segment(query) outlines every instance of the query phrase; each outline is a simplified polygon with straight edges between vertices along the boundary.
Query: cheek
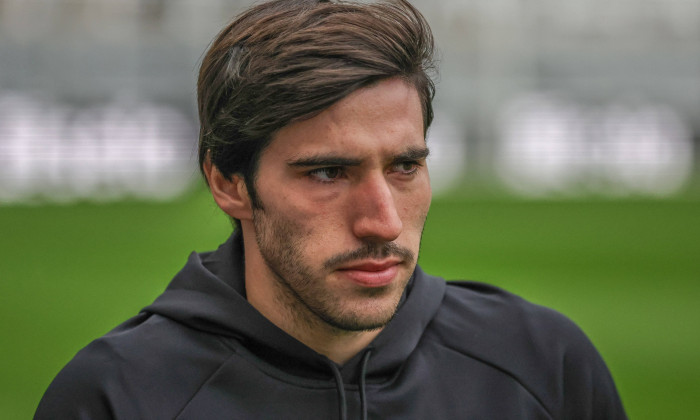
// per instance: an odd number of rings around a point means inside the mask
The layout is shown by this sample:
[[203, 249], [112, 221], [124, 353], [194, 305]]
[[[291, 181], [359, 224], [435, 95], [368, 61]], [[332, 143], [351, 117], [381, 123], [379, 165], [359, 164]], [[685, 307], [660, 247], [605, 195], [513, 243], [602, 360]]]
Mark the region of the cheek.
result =
[[327, 206], [317, 205], [308, 205], [308, 203], [295, 203], [291, 200], [280, 202], [275, 211], [288, 225], [293, 226], [293, 230], [295, 239], [302, 247], [307, 258], [314, 259], [317, 255], [321, 255], [325, 249], [329, 248], [329, 244], [337, 237], [336, 231], [342, 224], [337, 221], [338, 214]]
[[321, 219], [325, 218], [336, 211], [340, 200], [340, 195], [338, 191], [318, 191], [318, 189], [310, 188], [302, 183], [294, 182], [275, 188], [274, 187], [275, 194], [270, 194], [275, 206], [278, 211], [284, 211], [291, 218], [302, 220]]
[[403, 210], [402, 220], [403, 219], [405, 228], [422, 230], [424, 224], [431, 204], [431, 191], [429, 186], [405, 197], [401, 206]]
[[276, 194], [267, 193], [262, 201], [266, 212], [274, 215], [277, 220], [292, 227], [297, 240], [301, 244], [307, 257], [311, 259], [320, 258], [324, 255], [339, 251], [335, 248], [344, 244], [344, 232], [348, 230], [346, 219], [347, 210], [351, 204], [346, 202], [341, 194], [335, 193], [331, 195], [327, 194], [322, 198], [307, 189], [287, 186], [276, 189]]

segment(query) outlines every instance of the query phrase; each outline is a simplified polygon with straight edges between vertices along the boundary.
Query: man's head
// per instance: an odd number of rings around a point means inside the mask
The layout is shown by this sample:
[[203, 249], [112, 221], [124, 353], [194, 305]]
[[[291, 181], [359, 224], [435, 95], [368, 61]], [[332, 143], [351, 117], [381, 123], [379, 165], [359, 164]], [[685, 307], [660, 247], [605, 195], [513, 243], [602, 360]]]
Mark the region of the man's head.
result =
[[403, 0], [384, 3], [340, 3], [282, 0], [256, 6], [220, 33], [203, 62], [199, 85], [199, 98], [201, 122], [200, 161], [216, 203], [239, 224], [243, 234], [247, 300], [265, 316], [303, 342], [304, 333], [329, 329], [327, 333], [377, 331], [393, 317], [403, 292], [415, 268], [423, 228], [431, 200], [425, 135], [432, 118], [433, 84], [427, 74], [431, 65], [432, 39], [429, 28], [419, 13]]
[[212, 44], [202, 63], [198, 84], [198, 98], [200, 125], [199, 163], [202, 170], [208, 159], [227, 180], [236, 174], [244, 180], [253, 205], [260, 206], [255, 187], [255, 177], [260, 154], [268, 145], [277, 131], [291, 123], [312, 117], [359, 88], [393, 77], [401, 77], [418, 92], [422, 109], [424, 132], [428, 129], [433, 117], [432, 103], [434, 86], [429, 74], [432, 69], [433, 40], [429, 27], [419, 12], [403, 0], [380, 3], [304, 0], [274, 0], [251, 8], [222, 30]]

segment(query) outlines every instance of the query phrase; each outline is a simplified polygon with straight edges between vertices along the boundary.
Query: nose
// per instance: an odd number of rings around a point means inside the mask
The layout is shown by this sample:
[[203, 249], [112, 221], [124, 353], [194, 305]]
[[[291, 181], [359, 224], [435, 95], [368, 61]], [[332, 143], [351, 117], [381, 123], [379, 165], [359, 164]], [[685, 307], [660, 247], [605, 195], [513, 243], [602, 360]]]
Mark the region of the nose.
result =
[[402, 233], [403, 225], [397, 209], [396, 201], [391, 187], [382, 173], [368, 177], [358, 184], [349, 204], [353, 217], [353, 232], [356, 237], [362, 239], [367, 239], [380, 242], [389, 242], [394, 240]]

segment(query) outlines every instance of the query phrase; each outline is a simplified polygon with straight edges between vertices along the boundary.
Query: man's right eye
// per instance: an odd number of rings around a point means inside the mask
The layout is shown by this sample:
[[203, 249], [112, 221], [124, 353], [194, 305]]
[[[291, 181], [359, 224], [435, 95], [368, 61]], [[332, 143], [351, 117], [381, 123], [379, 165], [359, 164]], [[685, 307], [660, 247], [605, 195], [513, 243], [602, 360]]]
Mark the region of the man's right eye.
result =
[[332, 182], [339, 178], [342, 174], [342, 167], [327, 167], [319, 168], [309, 171], [309, 176], [321, 182]]

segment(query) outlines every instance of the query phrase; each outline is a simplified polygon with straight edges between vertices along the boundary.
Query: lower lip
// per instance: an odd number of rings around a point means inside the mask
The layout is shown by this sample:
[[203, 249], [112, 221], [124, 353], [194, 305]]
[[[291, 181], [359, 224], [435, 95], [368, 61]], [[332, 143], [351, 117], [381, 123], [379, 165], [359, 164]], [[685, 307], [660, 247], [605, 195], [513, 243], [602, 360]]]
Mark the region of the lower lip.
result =
[[352, 269], [340, 270], [339, 272], [343, 274], [347, 278], [354, 283], [363, 287], [369, 287], [373, 288], [387, 286], [394, 280], [398, 272], [398, 265], [394, 265], [385, 269], [377, 271], [372, 271]]

